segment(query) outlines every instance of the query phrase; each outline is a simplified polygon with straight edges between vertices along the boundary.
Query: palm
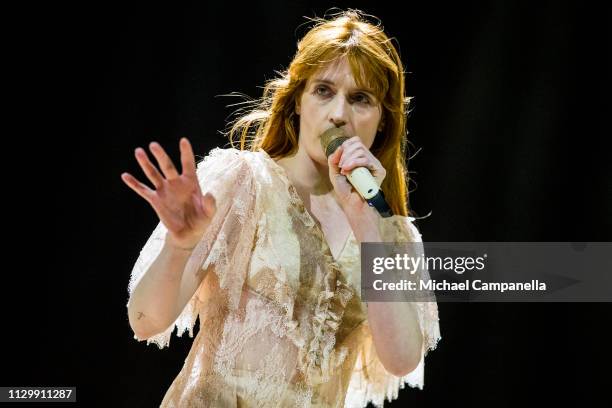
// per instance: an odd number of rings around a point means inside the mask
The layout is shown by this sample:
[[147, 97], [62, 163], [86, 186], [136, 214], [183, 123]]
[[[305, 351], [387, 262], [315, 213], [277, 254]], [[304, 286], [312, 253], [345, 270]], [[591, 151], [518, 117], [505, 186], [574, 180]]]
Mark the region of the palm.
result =
[[171, 180], [165, 180], [162, 186], [157, 189], [154, 193], [156, 196], [153, 201], [157, 204], [154, 208], [156, 209], [161, 220], [169, 229], [177, 233], [183, 230], [188, 230], [190, 226], [196, 226], [199, 220], [193, 199], [194, 195], [201, 195], [197, 181], [185, 175], [183, 175]]
[[122, 174], [123, 181], [152, 206], [161, 221], [167, 228], [170, 240], [177, 246], [184, 248], [193, 248], [201, 238], [214, 212], [214, 200], [211, 195], [203, 196], [197, 179], [194, 155], [190, 144], [187, 139], [183, 138], [180, 143], [182, 169], [183, 173], [179, 174], [171, 160], [160, 145], [154, 142], [149, 146], [163, 173], [163, 176], [150, 161], [145, 151], [139, 148], [135, 151], [136, 159], [144, 172], [156, 189], [151, 189], [127, 173]]
[[362, 209], [366, 205], [367, 205], [361, 196], [350, 183], [346, 177], [340, 174], [338, 174], [332, 182], [333, 187], [341, 201], [346, 204], [347, 208], [358, 209]]

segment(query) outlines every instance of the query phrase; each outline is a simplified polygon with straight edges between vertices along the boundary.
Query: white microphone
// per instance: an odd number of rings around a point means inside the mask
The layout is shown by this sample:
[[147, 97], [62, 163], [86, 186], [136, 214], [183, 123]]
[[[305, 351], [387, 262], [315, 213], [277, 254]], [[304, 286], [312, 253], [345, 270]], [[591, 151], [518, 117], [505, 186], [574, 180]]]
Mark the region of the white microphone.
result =
[[[389, 217], [394, 214], [385, 199], [383, 193], [375, 179], [367, 167], [357, 167], [350, 171], [346, 176], [349, 182], [366, 202], [373, 207], [384, 217]], [[344, 142], [349, 139], [341, 128], [333, 127], [321, 134], [320, 141], [322, 147], [327, 157], [331, 156]]]

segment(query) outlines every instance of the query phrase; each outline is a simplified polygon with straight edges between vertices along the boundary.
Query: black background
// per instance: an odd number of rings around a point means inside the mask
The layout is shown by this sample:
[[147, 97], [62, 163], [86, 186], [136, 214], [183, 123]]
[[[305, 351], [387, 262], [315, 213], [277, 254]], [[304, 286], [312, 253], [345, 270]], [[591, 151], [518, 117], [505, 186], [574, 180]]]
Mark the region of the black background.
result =
[[[189, 137], [198, 156], [227, 143], [220, 134], [238, 99], [218, 96], [235, 91], [258, 97], [265, 80], [287, 67], [299, 38], [307, 31], [306, 17], [323, 16], [332, 6], [358, 8], [381, 19], [388, 33], [398, 39], [407, 74], [407, 93], [414, 98], [408, 125], [411, 148], [411, 207], [418, 217], [433, 213], [417, 223], [425, 241], [610, 241], [612, 229], [612, 190], [610, 185], [609, 114], [609, 12], [595, 3], [546, 1], [452, 2], [266, 2], [239, 5], [234, 2], [200, 3], [196, 6], [95, 3], [25, 8], [10, 34], [6, 65], [16, 72], [4, 77], [11, 92], [4, 156], [6, 261], [3, 275], [2, 386], [75, 385], [80, 406], [156, 407], [182, 365], [193, 340], [173, 337], [168, 350], [133, 341], [127, 318], [127, 286], [132, 265], [157, 221], [154, 212], [119, 179], [123, 170], [142, 177], [132, 151], [156, 139], [177, 159], [179, 137]], [[608, 406], [605, 396], [610, 375], [610, 303], [439, 304], [443, 341], [427, 356], [425, 390], [403, 389], [398, 400], [385, 406], [530, 406], [542, 404]]]

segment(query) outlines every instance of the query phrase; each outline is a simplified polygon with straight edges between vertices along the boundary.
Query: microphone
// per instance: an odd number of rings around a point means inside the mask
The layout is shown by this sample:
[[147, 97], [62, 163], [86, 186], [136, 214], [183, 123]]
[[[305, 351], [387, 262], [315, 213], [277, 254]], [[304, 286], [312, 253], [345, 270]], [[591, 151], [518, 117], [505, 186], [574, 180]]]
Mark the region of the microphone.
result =
[[[377, 210], [382, 217], [390, 217], [394, 214], [385, 199], [383, 192], [379, 187], [375, 179], [367, 167], [357, 167], [350, 171], [346, 176], [349, 182], [366, 202]], [[320, 137], [320, 143], [327, 157], [331, 156], [344, 141], [349, 139], [341, 128], [333, 127], [322, 133]]]

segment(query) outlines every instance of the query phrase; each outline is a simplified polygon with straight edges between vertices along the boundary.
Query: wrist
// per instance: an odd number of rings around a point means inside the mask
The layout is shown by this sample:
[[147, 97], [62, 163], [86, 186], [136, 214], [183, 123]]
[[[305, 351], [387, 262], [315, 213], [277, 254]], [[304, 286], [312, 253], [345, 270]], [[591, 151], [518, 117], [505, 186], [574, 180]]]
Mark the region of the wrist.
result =
[[184, 247], [180, 245], [175, 243], [170, 239], [166, 239], [164, 245], [164, 249], [168, 252], [172, 252], [170, 253], [177, 254], [190, 255], [193, 251], [195, 248], [195, 246], [191, 247]]
[[380, 216], [376, 211], [376, 210], [366, 204], [365, 208], [352, 212], [346, 213], [355, 238], [360, 242], [381, 242], [380, 220]]

